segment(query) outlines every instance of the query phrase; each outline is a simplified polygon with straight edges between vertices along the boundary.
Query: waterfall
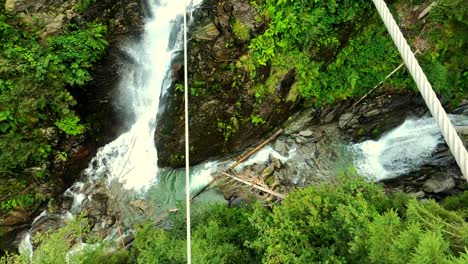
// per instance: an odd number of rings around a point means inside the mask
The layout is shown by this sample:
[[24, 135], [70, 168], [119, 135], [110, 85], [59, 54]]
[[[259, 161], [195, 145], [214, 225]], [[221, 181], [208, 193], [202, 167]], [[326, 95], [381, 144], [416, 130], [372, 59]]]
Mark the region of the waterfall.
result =
[[[436, 150], [439, 144], [445, 143], [437, 125], [432, 117], [423, 117], [419, 119], [408, 119], [403, 124], [387, 133], [376, 141], [370, 140], [350, 146], [354, 154], [354, 163], [357, 169], [358, 173], [371, 179], [378, 180], [393, 178], [416, 170], [429, 162], [432, 155]], [[464, 115], [451, 115], [450, 118], [455, 125], [468, 125], [468, 118]]]
[[[99, 150], [84, 173], [91, 179], [106, 177], [108, 182], [117, 181], [123, 183], [125, 188], [144, 191], [157, 180], [158, 167], [157, 163], [158, 157], [154, 142], [154, 133], [156, 125], [156, 118], [159, 107], [161, 94], [168, 88], [170, 81], [166, 80], [172, 61], [177, 52], [181, 50], [183, 46], [182, 24], [184, 1], [164, 0], [154, 0], [149, 3], [151, 17], [146, 20], [142, 42], [125, 47], [126, 54], [132, 58], [133, 64], [124, 72], [120, 86], [121, 94], [120, 101], [128, 113], [128, 117], [133, 117], [134, 121], [129, 130], [121, 135], [116, 139]], [[192, 2], [192, 8], [202, 1], [196, 0]]]
[[[74, 198], [70, 210], [74, 214], [79, 214], [82, 204], [93, 199], [92, 191], [97, 184], [101, 185], [107, 185], [111, 192], [111, 184], [116, 183], [122, 185], [123, 189], [117, 187], [113, 197], [124, 196], [130, 192], [142, 196], [157, 182], [162, 170], [157, 165], [158, 156], [154, 141], [154, 137], [160, 100], [171, 84], [170, 75], [171, 62], [183, 47], [183, 18], [185, 1], [173, 0], [147, 0], [148, 16], [145, 21], [144, 31], [139, 43], [129, 43], [122, 49], [132, 61], [121, 70], [120, 95], [116, 100], [120, 108], [125, 109], [126, 122], [132, 125], [116, 139], [99, 149], [97, 153], [83, 173], [82, 181], [78, 181], [65, 191], [64, 196]], [[31, 230], [23, 236], [20, 248], [32, 258]], [[191, 0], [187, 11], [190, 15], [203, 0]], [[34, 222], [49, 215], [45, 210]], [[128, 205], [127, 197], [123, 197], [119, 202]], [[72, 217], [69, 211], [62, 216], [63, 219]], [[169, 175], [163, 175], [164, 180]], [[203, 174], [205, 178], [210, 177]], [[209, 170], [213, 169], [209, 166]]]

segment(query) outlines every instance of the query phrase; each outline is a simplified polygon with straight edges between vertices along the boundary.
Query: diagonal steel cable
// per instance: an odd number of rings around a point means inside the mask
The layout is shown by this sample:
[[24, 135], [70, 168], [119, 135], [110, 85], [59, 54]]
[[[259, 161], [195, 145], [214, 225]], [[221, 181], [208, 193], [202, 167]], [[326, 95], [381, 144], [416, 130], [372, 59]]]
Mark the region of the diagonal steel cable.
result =
[[372, 0], [377, 9], [386, 27], [399, 51], [423, 98], [426, 104], [440, 129], [443, 136], [461, 170], [467, 181], [468, 181], [468, 156], [467, 151], [445, 111], [432, 88], [432, 87], [414, 55], [406, 40], [386, 4], [383, 0]]

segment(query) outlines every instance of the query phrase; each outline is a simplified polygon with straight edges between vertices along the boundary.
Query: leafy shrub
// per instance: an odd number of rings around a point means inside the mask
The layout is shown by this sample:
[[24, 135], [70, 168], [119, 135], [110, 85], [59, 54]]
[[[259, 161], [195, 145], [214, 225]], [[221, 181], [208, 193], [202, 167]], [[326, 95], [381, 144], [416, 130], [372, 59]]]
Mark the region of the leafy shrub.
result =
[[[255, 230], [251, 227], [247, 217], [251, 209], [247, 208], [229, 208], [221, 204], [202, 209], [195, 210], [192, 225], [193, 229], [192, 238], [193, 263], [259, 263], [258, 254], [254, 251], [244, 246], [245, 241], [249, 241], [253, 239], [256, 234]], [[172, 217], [173, 227], [168, 231], [154, 228], [147, 224], [137, 232], [136, 238], [132, 255], [135, 263], [186, 263], [186, 255], [185, 224], [183, 215], [177, 215]]]
[[[399, 217], [393, 210], [376, 217], [374, 221], [370, 224], [370, 237], [368, 242], [369, 256], [369, 263], [453, 263], [450, 261], [461, 261], [467, 257], [466, 247], [468, 244], [467, 236], [468, 224], [461, 218], [459, 214], [445, 210], [433, 201], [419, 202], [413, 200], [408, 203], [408, 211], [404, 220]], [[461, 253], [458, 259], [454, 258]]]
[[79, 13], [81, 13], [88, 9], [95, 1], [96, 0], [78, 0], [78, 2], [73, 6], [73, 10]]
[[[443, 200], [441, 204], [445, 209], [454, 211], [459, 210], [467, 210], [467, 214], [468, 212], [468, 191], [465, 191], [462, 193], [447, 197]], [[468, 213], [467, 216], [468, 218]]]
[[259, 237], [252, 246], [266, 251], [262, 263], [316, 263], [323, 262], [333, 263], [358, 262], [365, 257], [365, 250], [358, 238], [365, 236], [368, 231], [369, 223], [378, 213], [376, 205], [384, 198], [382, 190], [377, 186], [367, 183], [363, 179], [347, 180], [339, 185], [329, 184], [316, 187], [312, 187], [289, 194], [280, 206], [275, 207], [269, 216], [254, 214], [252, 221], [259, 230]]
[[90, 230], [84, 217], [78, 217], [69, 221], [68, 221], [66, 225], [56, 230], [50, 230], [47, 232], [34, 237], [34, 242], [39, 244], [39, 247], [34, 250], [33, 263], [45, 264], [61, 262], [63, 263], [67, 258], [67, 254], [75, 242], [82, 240], [86, 236], [86, 232]]
[[433, 44], [430, 49], [423, 65], [424, 70], [429, 72], [428, 77], [435, 90], [443, 95], [452, 105], [456, 105], [461, 99], [466, 98], [468, 90], [468, 76], [465, 71], [468, 67], [468, 61], [466, 58], [466, 51], [468, 48], [468, 37], [466, 33], [468, 29], [467, 14], [468, 2], [461, 0], [439, 0], [437, 4], [431, 11], [431, 15], [429, 19], [429, 29], [426, 34]]
[[19, 171], [23, 168], [33, 166], [42, 166], [53, 150], [53, 146], [49, 142], [41, 129], [56, 125], [61, 130], [70, 135], [82, 134], [84, 130], [72, 108], [76, 105], [76, 101], [67, 89], [71, 86], [83, 85], [91, 79], [89, 71], [93, 64], [104, 54], [107, 44], [104, 38], [106, 27], [100, 24], [91, 23], [80, 26], [70, 26], [66, 32], [58, 36], [50, 37], [46, 43], [40, 39], [38, 32], [30, 32], [19, 25], [13, 26], [9, 23], [15, 18], [0, 12], [0, 165], [0, 171]]
[[77, 116], [73, 115], [72, 116], [68, 116], [59, 120], [55, 122], [55, 124], [58, 128], [66, 133], [66, 134], [71, 135], [78, 135], [83, 133], [84, 131], [84, 126], [78, 123], [79, 122], [79, 118]]
[[4, 212], [18, 207], [24, 208], [28, 208], [32, 205], [42, 201], [43, 197], [39, 194], [33, 192], [24, 195], [20, 195], [12, 198], [3, 199], [0, 203], [0, 212]]
[[[253, 39], [249, 46], [249, 55], [241, 57], [236, 66], [245, 70], [253, 79], [259, 66], [271, 65], [270, 81], [278, 84], [275, 72], [289, 71], [293, 67], [296, 71], [296, 80], [288, 100], [296, 100], [297, 94], [306, 99], [307, 104], [321, 104], [363, 95], [381, 81], [402, 62], [397, 50], [370, 1], [281, 1], [268, 0], [254, 2], [269, 23], [269, 28], [262, 34]], [[429, 26], [418, 31], [426, 41], [430, 40], [431, 52], [424, 51], [424, 55], [420, 58], [420, 62], [436, 92], [449, 99], [451, 104], [455, 104], [467, 95], [466, 50], [467, 31], [466, 14], [461, 10], [466, 10], [467, 2], [460, 0], [455, 1], [443, 0], [431, 12]], [[413, 81], [403, 68], [389, 80], [387, 86], [394, 88], [416, 88]]]

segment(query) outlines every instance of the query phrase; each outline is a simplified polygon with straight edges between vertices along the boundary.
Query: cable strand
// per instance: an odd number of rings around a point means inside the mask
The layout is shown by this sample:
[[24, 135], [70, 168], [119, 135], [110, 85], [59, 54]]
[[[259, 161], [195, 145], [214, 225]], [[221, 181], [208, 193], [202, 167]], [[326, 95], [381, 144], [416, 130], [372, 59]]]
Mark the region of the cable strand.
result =
[[187, 263], [191, 264], [191, 221], [190, 198], [190, 179], [189, 156], [189, 130], [188, 97], [188, 66], [187, 27], [187, 0], [184, 0], [184, 10], [183, 14], [184, 20], [183, 24], [184, 38], [184, 97], [185, 127], [185, 160], [186, 196], [186, 219], [187, 247]]
[[400, 53], [422, 96], [431, 113], [440, 129], [442, 134], [458, 165], [462, 173], [468, 182], [468, 155], [466, 149], [437, 97], [430, 84], [401, 31], [394, 19], [386, 4], [383, 0], [372, 0], [377, 9], [385, 25]]

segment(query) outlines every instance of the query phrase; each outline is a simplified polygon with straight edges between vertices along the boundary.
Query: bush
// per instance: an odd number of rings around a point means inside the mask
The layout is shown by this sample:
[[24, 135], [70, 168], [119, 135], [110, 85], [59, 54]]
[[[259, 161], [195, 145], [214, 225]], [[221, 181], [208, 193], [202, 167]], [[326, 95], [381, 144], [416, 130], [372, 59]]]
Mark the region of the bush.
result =
[[[248, 217], [252, 209], [249, 207], [233, 208], [229, 208], [222, 204], [218, 204], [203, 208], [194, 211], [192, 226], [193, 230], [192, 239], [193, 263], [259, 263], [259, 254], [244, 245], [246, 241], [250, 241], [254, 239], [256, 235], [255, 229], [251, 227]], [[168, 231], [166, 230], [156, 229], [150, 225], [146, 225], [142, 228], [138, 230], [132, 254], [135, 263], [186, 263], [186, 241], [185, 224], [183, 216], [179, 214], [172, 217], [173, 227]]]
[[107, 44], [104, 38], [106, 27], [100, 24], [91, 23], [84, 25], [71, 25], [62, 35], [51, 37], [46, 41], [40, 39], [38, 32], [32, 32], [20, 25], [13, 26], [14, 17], [0, 13], [0, 170], [0, 174], [5, 171], [21, 171], [22, 168], [36, 166], [43, 167], [54, 147], [45, 134], [42, 129], [55, 126], [68, 135], [77, 135], [83, 133], [85, 129], [72, 109], [77, 103], [68, 90], [72, 86], [82, 86], [91, 79], [89, 71], [93, 64], [104, 54]]
[[370, 237], [368, 243], [370, 263], [453, 263], [450, 261], [460, 261], [467, 258], [467, 254], [466, 249], [468, 245], [468, 225], [459, 214], [445, 210], [433, 201], [419, 202], [412, 199], [408, 205], [408, 210], [405, 219], [400, 218], [393, 210], [376, 217], [374, 221], [370, 224]]
[[312, 187], [289, 194], [280, 206], [275, 207], [269, 216], [254, 214], [252, 220], [259, 231], [259, 237], [252, 246], [266, 251], [262, 263], [317, 263], [321, 262], [334, 263], [344, 263], [348, 261], [352, 263], [357, 263], [366, 256], [364, 248], [360, 238], [364, 239], [369, 230], [369, 222], [378, 215], [377, 206], [384, 197], [382, 190], [378, 186], [367, 183], [363, 179], [351, 180], [345, 179], [343, 183], [338, 185], [329, 184], [316, 187]]

